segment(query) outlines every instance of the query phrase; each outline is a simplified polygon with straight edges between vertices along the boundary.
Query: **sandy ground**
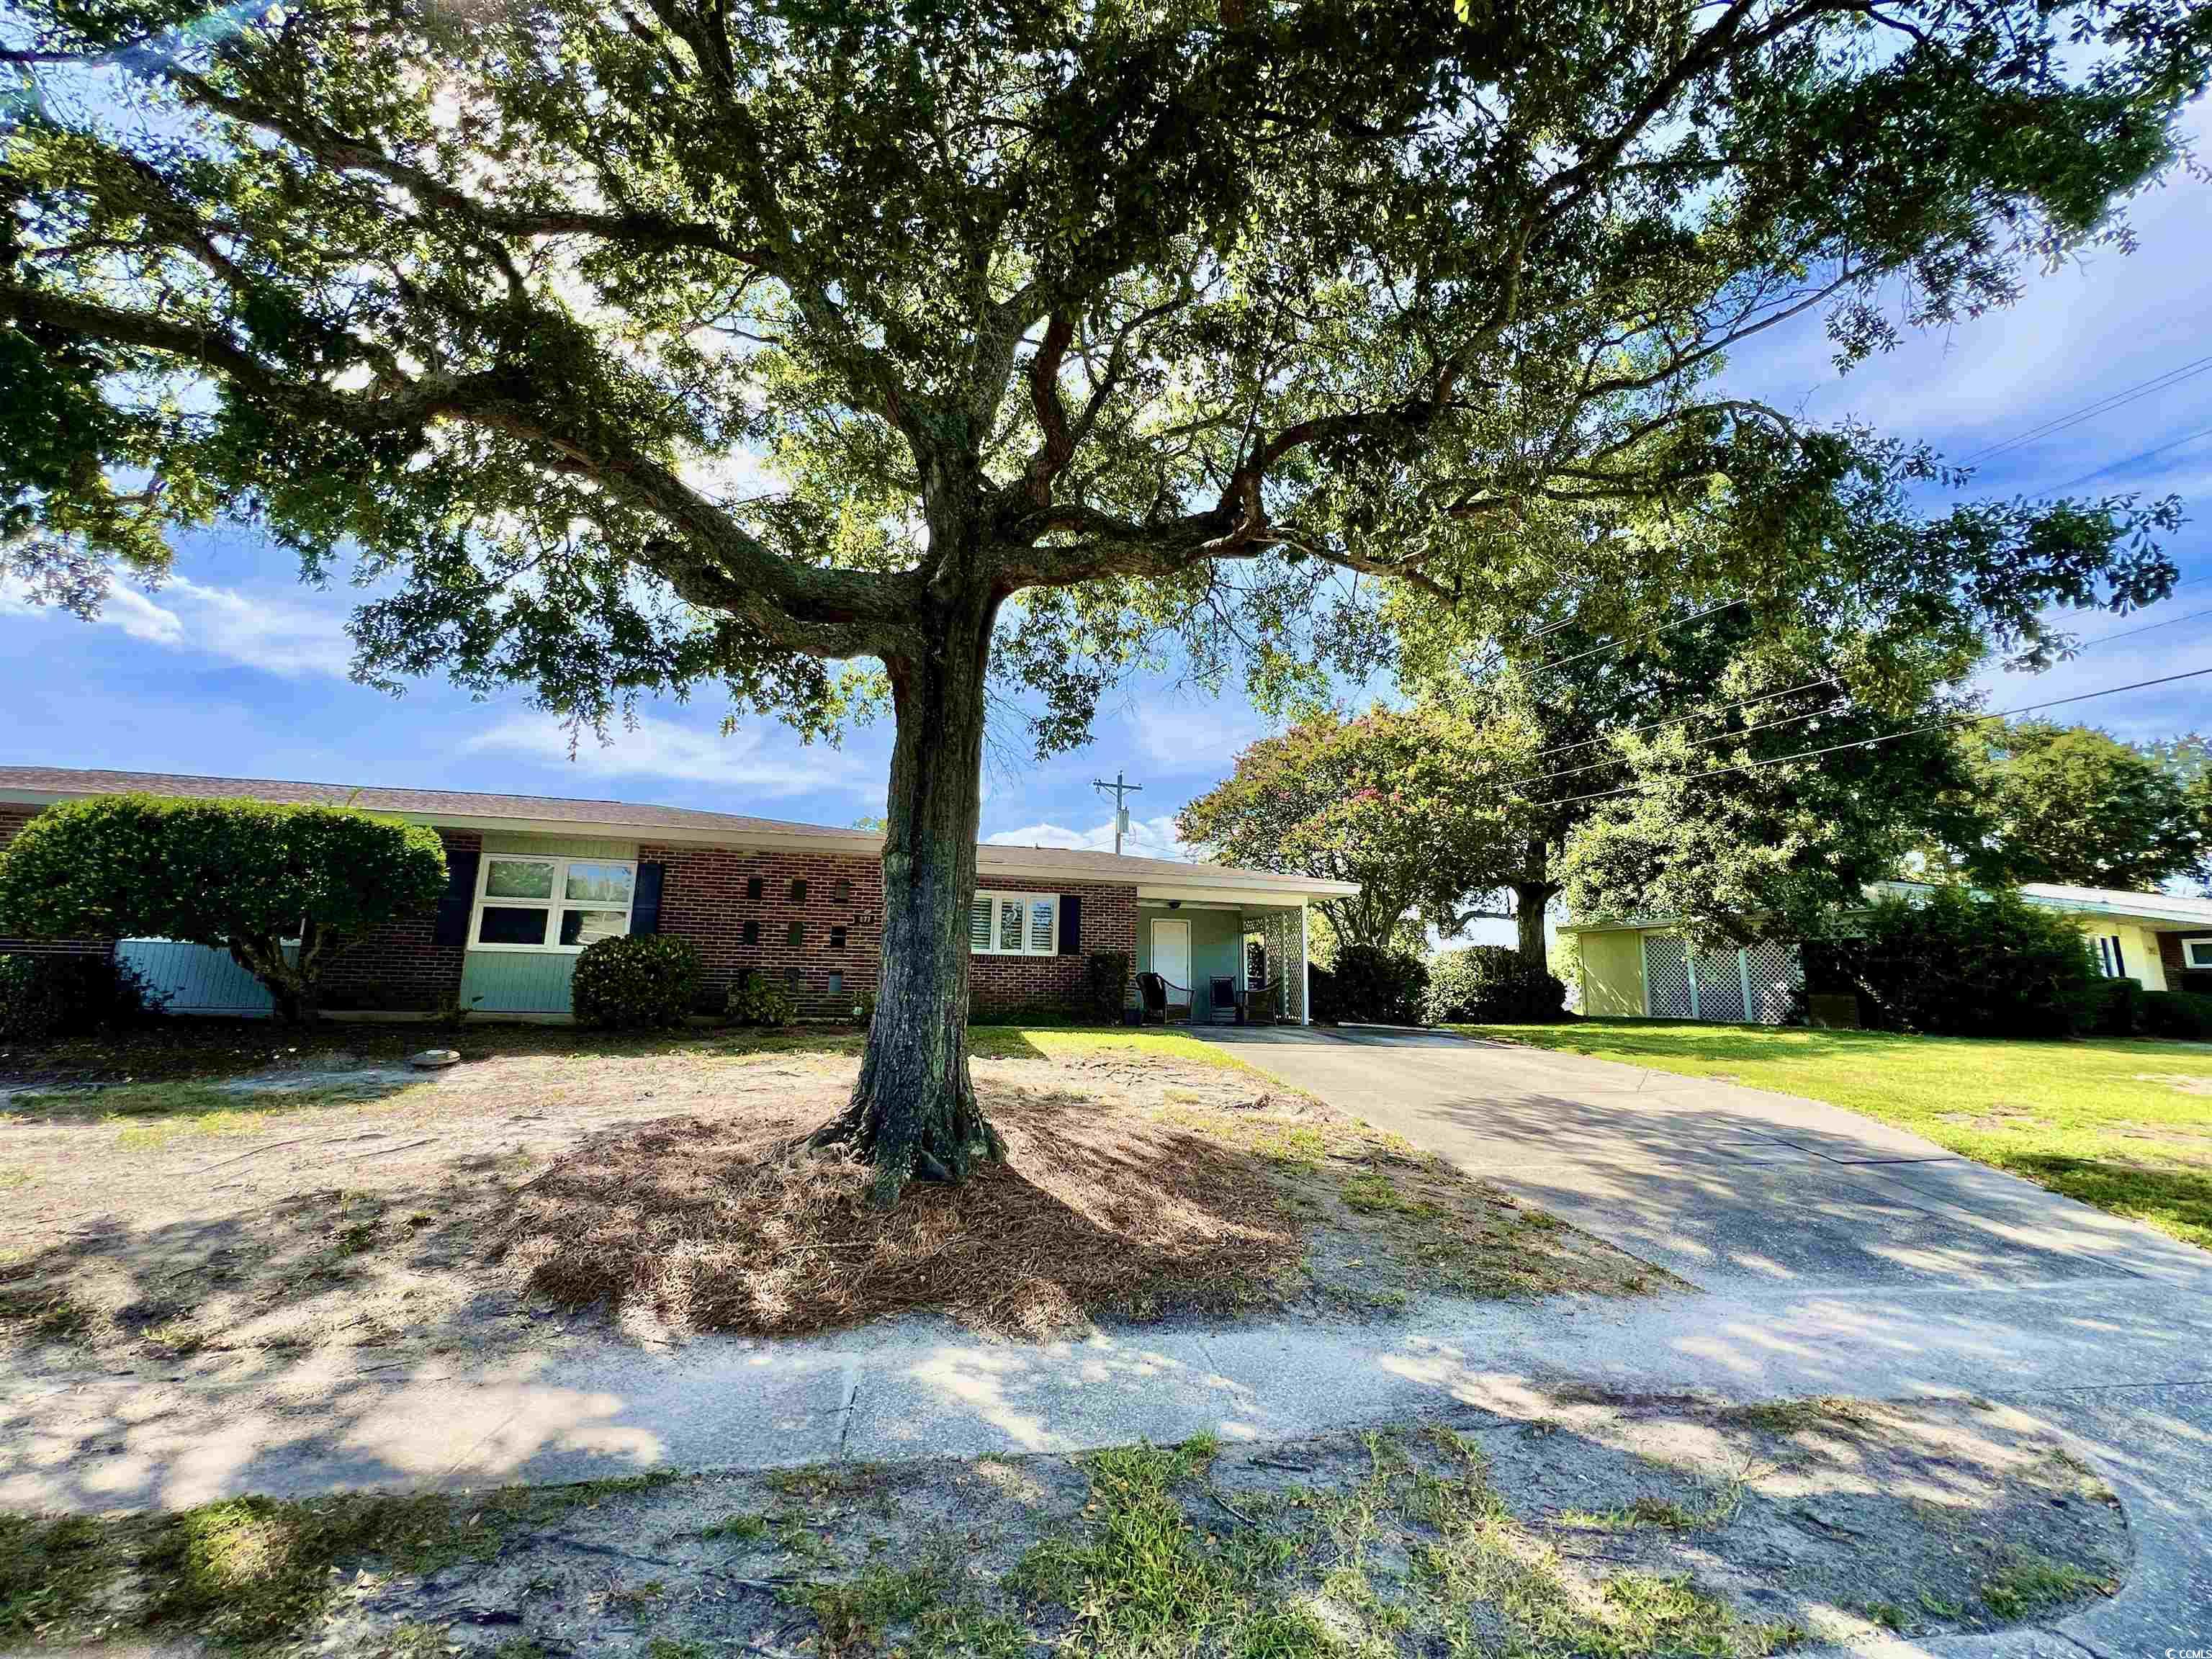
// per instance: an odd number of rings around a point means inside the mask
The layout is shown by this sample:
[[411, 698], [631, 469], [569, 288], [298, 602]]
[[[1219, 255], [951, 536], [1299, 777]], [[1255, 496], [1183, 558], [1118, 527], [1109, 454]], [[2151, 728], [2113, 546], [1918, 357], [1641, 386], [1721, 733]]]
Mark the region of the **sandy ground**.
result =
[[[336, 1054], [239, 1078], [114, 1086], [92, 1092], [15, 1090], [0, 1108], [0, 1325], [19, 1346], [149, 1359], [235, 1353], [269, 1360], [330, 1346], [374, 1346], [395, 1361], [545, 1348], [605, 1322], [547, 1297], [548, 1194], [587, 1186], [591, 1174], [659, 1126], [756, 1150], [828, 1118], [842, 1102], [856, 1067], [848, 1054], [678, 1052], [637, 1054], [494, 1054], [434, 1074]], [[977, 1060], [978, 1091], [1014, 1146], [1013, 1175], [1030, 1175], [1082, 1222], [1088, 1255], [1134, 1247], [1161, 1210], [1143, 1182], [1183, 1206], [1179, 1224], [1194, 1235], [1245, 1224], [1282, 1228], [1289, 1248], [1250, 1291], [1207, 1301], [1214, 1316], [1243, 1303], [1357, 1316], [1394, 1314], [1435, 1287], [1459, 1295], [1658, 1289], [1666, 1276], [1251, 1073], [1146, 1054]], [[685, 1335], [684, 1310], [641, 1298], [621, 1315], [633, 1335], [656, 1341]], [[1023, 1267], [1043, 1289], [1004, 1327], [1019, 1331], [1054, 1292], [1049, 1261]], [[1167, 1297], [1152, 1305], [1109, 1303], [1115, 1316], [1158, 1316], [1183, 1310]], [[619, 1232], [629, 1212], [603, 1201], [592, 1224]], [[1257, 1179], [1270, 1194], [1256, 1224], [1248, 1188]], [[572, 1224], [568, 1245], [591, 1245], [590, 1229]], [[879, 1311], [863, 1299], [846, 1321]]]
[[374, 1651], [400, 1632], [421, 1633], [428, 1650], [599, 1654], [1036, 1651], [1073, 1636], [1080, 1650], [1149, 1650], [1144, 1633], [1220, 1651], [1524, 1654], [1668, 1650], [1742, 1656], [1814, 1641], [1878, 1650], [1890, 1632], [1925, 1636], [2050, 1619], [2111, 1590], [2127, 1570], [2127, 1529], [2108, 1487], [2015, 1414], [1977, 1402], [1816, 1403], [1735, 1411], [1686, 1401], [1589, 1399], [1534, 1424], [1462, 1411], [1371, 1431], [1172, 1456], [1152, 1453], [934, 1462], [684, 1480], [594, 1498], [505, 1538], [493, 1559], [359, 1583], [328, 1625], [328, 1651]]

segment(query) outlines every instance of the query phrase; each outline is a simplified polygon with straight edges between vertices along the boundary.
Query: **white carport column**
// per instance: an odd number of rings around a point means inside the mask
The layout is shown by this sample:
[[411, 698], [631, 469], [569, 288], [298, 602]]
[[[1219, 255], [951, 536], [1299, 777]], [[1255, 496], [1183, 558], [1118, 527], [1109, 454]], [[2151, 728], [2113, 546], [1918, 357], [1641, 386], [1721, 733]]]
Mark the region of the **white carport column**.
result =
[[1300, 966], [1301, 981], [1300, 1001], [1300, 1024], [1304, 1026], [1311, 1024], [1310, 991], [1310, 928], [1307, 901], [1302, 898], [1300, 910]]

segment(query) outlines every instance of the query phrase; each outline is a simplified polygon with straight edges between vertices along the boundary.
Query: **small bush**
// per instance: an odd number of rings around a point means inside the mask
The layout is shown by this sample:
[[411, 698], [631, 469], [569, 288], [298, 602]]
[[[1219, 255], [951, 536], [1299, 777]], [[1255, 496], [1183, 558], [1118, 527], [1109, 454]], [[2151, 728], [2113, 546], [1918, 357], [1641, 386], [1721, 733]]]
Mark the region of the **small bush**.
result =
[[1499, 945], [1480, 945], [1438, 954], [1429, 964], [1429, 982], [1425, 998], [1426, 1018], [1431, 1024], [1556, 1021], [1564, 1011], [1567, 988], [1559, 977], [1528, 962], [1518, 951]]
[[1129, 953], [1119, 951], [1099, 951], [1087, 955], [1087, 1008], [1100, 1022], [1110, 1024], [1119, 1019], [1127, 999], [1132, 974], [1132, 963]]
[[2184, 991], [2146, 992], [2142, 998], [2142, 1030], [2152, 1036], [2184, 1041], [2212, 1041], [2212, 996]]
[[2064, 915], [2039, 908], [2009, 890], [1987, 893], [1946, 886], [1919, 900], [1886, 896], [1871, 906], [1860, 935], [1831, 945], [1835, 967], [1862, 994], [1869, 1025], [1934, 1035], [2011, 1037], [2065, 1037], [2090, 1030], [2101, 1005], [2101, 981], [2079, 927]]
[[39, 1042], [136, 1022], [160, 1011], [161, 1002], [134, 969], [107, 955], [21, 953], [0, 955], [0, 1040]]
[[[747, 969], [730, 983], [726, 1000], [726, 1012], [731, 1020], [741, 1025], [776, 1028], [787, 1024], [793, 1016], [795, 1003], [787, 988], [756, 969]], [[873, 997], [867, 998], [867, 1012], [872, 1021]]]
[[1315, 972], [1310, 987], [1314, 1018], [1413, 1024], [1421, 1020], [1429, 972], [1425, 964], [1409, 953], [1376, 946], [1346, 945], [1339, 947], [1334, 969], [1327, 973]]
[[579, 1023], [607, 1029], [662, 1028], [683, 1024], [698, 994], [704, 972], [697, 951], [689, 940], [661, 934], [612, 936], [592, 942], [578, 957], [572, 986], [572, 1007]]
[[2089, 1029], [2094, 1036], [2126, 1038], [2138, 1035], [2144, 1030], [2144, 1000], [2146, 994], [2140, 981], [2131, 977], [2116, 977], [2100, 981]]

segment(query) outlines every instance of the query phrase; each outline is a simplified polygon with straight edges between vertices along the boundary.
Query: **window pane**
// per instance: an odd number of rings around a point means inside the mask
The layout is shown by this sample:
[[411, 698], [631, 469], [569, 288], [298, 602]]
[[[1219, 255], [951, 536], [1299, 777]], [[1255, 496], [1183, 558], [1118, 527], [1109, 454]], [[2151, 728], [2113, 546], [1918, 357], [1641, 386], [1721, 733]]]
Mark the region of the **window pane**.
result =
[[552, 895], [554, 867], [550, 860], [495, 859], [489, 860], [485, 889], [488, 896], [548, 900]]
[[1000, 915], [998, 947], [1002, 951], [1018, 952], [1022, 950], [1024, 909], [1022, 902], [1018, 898], [1003, 898], [999, 901]]
[[627, 933], [628, 921], [626, 915], [618, 909], [564, 909], [562, 919], [560, 941], [563, 945], [586, 945], [602, 938], [622, 936]]
[[972, 902], [970, 913], [971, 951], [988, 951], [991, 944], [991, 919], [993, 901], [988, 896], [979, 896]]
[[564, 896], [568, 900], [627, 905], [631, 901], [634, 879], [632, 868], [629, 864], [589, 861], [571, 861], [567, 867]]
[[488, 906], [483, 910], [477, 939], [479, 944], [537, 945], [544, 944], [549, 912], [544, 908]]
[[1054, 954], [1057, 947], [1054, 927], [1056, 900], [1042, 899], [1032, 902], [1030, 911], [1030, 951], [1034, 954]]

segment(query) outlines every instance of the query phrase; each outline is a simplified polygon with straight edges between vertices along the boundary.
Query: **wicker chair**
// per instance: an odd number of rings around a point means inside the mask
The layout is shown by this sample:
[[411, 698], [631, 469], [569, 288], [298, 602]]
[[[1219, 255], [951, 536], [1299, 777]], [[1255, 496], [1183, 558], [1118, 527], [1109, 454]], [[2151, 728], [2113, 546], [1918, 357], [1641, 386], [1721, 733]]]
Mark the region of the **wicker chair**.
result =
[[1188, 1024], [1191, 1018], [1191, 994], [1189, 988], [1176, 985], [1157, 973], [1146, 972], [1137, 975], [1135, 981], [1139, 991], [1143, 1022], [1164, 1024], [1170, 1023], [1179, 1004], [1182, 1023]]

